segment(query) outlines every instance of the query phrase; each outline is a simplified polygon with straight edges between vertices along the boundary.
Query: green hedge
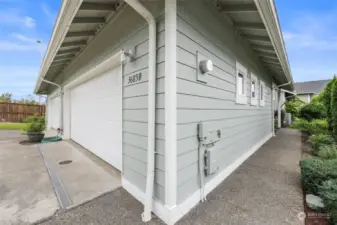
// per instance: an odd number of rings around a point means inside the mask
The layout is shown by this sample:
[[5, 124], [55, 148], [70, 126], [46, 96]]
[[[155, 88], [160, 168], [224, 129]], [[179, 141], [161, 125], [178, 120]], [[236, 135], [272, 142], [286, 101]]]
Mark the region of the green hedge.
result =
[[326, 110], [324, 104], [320, 102], [311, 102], [311, 103], [304, 105], [299, 111], [299, 117], [307, 120], [310, 121], [314, 119], [322, 119], [326, 118]]
[[307, 194], [308, 193], [318, 195], [318, 189], [321, 184], [325, 181], [329, 180], [330, 179], [337, 179], [337, 160], [323, 160], [316, 158], [306, 158], [302, 160], [301, 160], [300, 164], [301, 170], [301, 176], [303, 187]]
[[312, 152], [314, 155], [318, 155], [318, 151], [319, 152], [321, 147], [327, 145], [332, 145], [334, 144], [334, 140], [332, 136], [325, 134], [317, 134], [319, 135], [314, 135], [309, 138], [308, 142], [311, 144], [312, 148]]
[[321, 95], [321, 100], [325, 107], [328, 123], [329, 127], [329, 131], [332, 131], [332, 121], [331, 104], [331, 94], [333, 85], [336, 79], [335, 80], [335, 76], [326, 86], [324, 90], [320, 95]]
[[323, 182], [321, 186], [319, 188], [319, 194], [322, 199], [323, 199], [325, 206], [326, 206], [329, 213], [331, 224], [333, 224], [337, 223], [337, 179], [331, 179], [333, 180], [328, 180]]
[[320, 147], [319, 150], [317, 154], [321, 159], [337, 159], [337, 146], [335, 145], [324, 145]]
[[328, 124], [326, 120], [320, 119], [315, 119], [311, 121], [310, 122], [302, 118], [295, 118], [295, 120], [292, 125], [291, 127], [297, 129], [302, 130], [300, 131], [306, 132], [311, 135], [316, 134], [328, 134]]
[[336, 141], [337, 139], [337, 79], [334, 79], [334, 83], [332, 84], [331, 97], [331, 106], [332, 124], [332, 133]]

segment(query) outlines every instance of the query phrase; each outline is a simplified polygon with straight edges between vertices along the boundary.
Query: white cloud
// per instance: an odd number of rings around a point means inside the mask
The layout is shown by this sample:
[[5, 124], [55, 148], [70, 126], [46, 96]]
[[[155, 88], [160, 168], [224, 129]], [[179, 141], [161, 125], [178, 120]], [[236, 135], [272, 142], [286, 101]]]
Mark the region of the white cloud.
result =
[[26, 27], [30, 28], [34, 28], [36, 25], [36, 21], [32, 18], [28, 16], [25, 16], [23, 20]]
[[52, 11], [49, 6], [45, 3], [42, 3], [41, 6], [42, 12], [48, 17], [49, 21], [53, 24], [55, 20], [56, 16], [56, 12]]
[[3, 26], [13, 26], [22, 27], [33, 28], [36, 26], [36, 22], [33, 18], [29, 16], [25, 16], [21, 15], [19, 11], [15, 9], [8, 9], [6, 10], [0, 10], [0, 24]]
[[41, 6], [41, 8], [45, 15], [47, 15], [49, 17], [53, 17], [54, 15], [50, 10], [48, 5], [46, 3], [42, 3]]
[[40, 51], [40, 48], [38, 44], [23, 44], [11, 41], [5, 40], [0, 40], [0, 52], [7, 51]]
[[35, 38], [31, 38], [21, 34], [17, 33], [13, 33], [12, 36], [17, 39], [24, 42], [37, 44], [37, 39]]
[[283, 32], [283, 36], [286, 42], [288, 47], [297, 48], [307, 48], [315, 50], [337, 50], [337, 34], [333, 28], [337, 26], [337, 15], [334, 11], [329, 13], [322, 14], [304, 13], [298, 13], [296, 17], [292, 21], [290, 25], [287, 30]]

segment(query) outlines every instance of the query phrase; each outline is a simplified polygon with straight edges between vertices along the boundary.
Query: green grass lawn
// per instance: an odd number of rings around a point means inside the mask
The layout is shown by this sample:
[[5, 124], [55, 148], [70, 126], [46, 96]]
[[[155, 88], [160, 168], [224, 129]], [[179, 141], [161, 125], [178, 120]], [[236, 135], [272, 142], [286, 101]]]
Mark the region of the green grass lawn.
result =
[[0, 130], [20, 130], [24, 129], [27, 125], [26, 123], [0, 123]]

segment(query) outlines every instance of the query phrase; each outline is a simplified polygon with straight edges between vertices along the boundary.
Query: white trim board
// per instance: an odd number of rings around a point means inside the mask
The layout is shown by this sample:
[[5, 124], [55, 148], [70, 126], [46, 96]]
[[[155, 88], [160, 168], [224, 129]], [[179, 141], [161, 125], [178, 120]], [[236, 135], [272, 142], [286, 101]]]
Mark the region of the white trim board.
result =
[[[173, 225], [178, 221], [185, 215], [195, 206], [200, 202], [200, 188], [192, 195], [182, 203], [172, 208], [167, 207], [167, 206], [155, 199], [153, 205], [153, 212], [162, 220], [169, 225]], [[244, 154], [216, 176], [205, 185], [205, 194], [207, 195], [223, 181], [254, 153], [265, 143], [273, 136], [272, 133], [270, 133], [258, 142], [250, 149]], [[145, 193], [138, 188], [123, 177], [122, 178], [122, 187], [126, 190], [139, 201], [143, 204], [145, 197]]]
[[95, 77], [100, 75], [109, 70], [113, 69], [117, 67], [121, 64], [123, 59], [122, 58], [124, 51], [120, 51], [118, 52], [107, 59], [106, 59], [83, 74], [73, 81], [72, 80], [69, 84], [65, 85], [64, 89], [70, 89], [79, 85]]
[[177, 47], [177, 17], [176, 12], [177, 8], [177, 4], [176, 0], [165, 0], [165, 49], [166, 47], [165, 56], [165, 137], [165, 187], [165, 201], [166, 205], [173, 207], [177, 204]]

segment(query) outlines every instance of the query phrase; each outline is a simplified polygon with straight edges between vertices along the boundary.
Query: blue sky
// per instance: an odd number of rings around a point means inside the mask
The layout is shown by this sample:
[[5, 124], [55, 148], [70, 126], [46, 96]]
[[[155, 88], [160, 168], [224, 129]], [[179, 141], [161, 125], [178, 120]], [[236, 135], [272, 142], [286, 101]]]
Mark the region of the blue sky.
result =
[[295, 82], [300, 81], [327, 79], [332, 78], [333, 74], [337, 73], [337, 1], [333, 0], [275, 0], [286, 45], [289, 61]]
[[[20, 98], [32, 94], [39, 68], [40, 62], [40, 48], [36, 41], [37, 39], [41, 39], [43, 43], [44, 52], [50, 37], [55, 19], [62, 0], [0, 0], [0, 93], [5, 92], [12, 92], [15, 98]], [[331, 0], [275, 0], [286, 45], [289, 59], [293, 75], [295, 81], [300, 81], [324, 79], [331, 78], [337, 70], [337, 1]]]
[[41, 39], [43, 44], [42, 48], [45, 51], [61, 1], [61, 0], [10, 0], [0, 0], [0, 93], [7, 92], [12, 92], [15, 98], [20, 98], [32, 94], [38, 72], [40, 65], [40, 47], [36, 42], [37, 39]]

